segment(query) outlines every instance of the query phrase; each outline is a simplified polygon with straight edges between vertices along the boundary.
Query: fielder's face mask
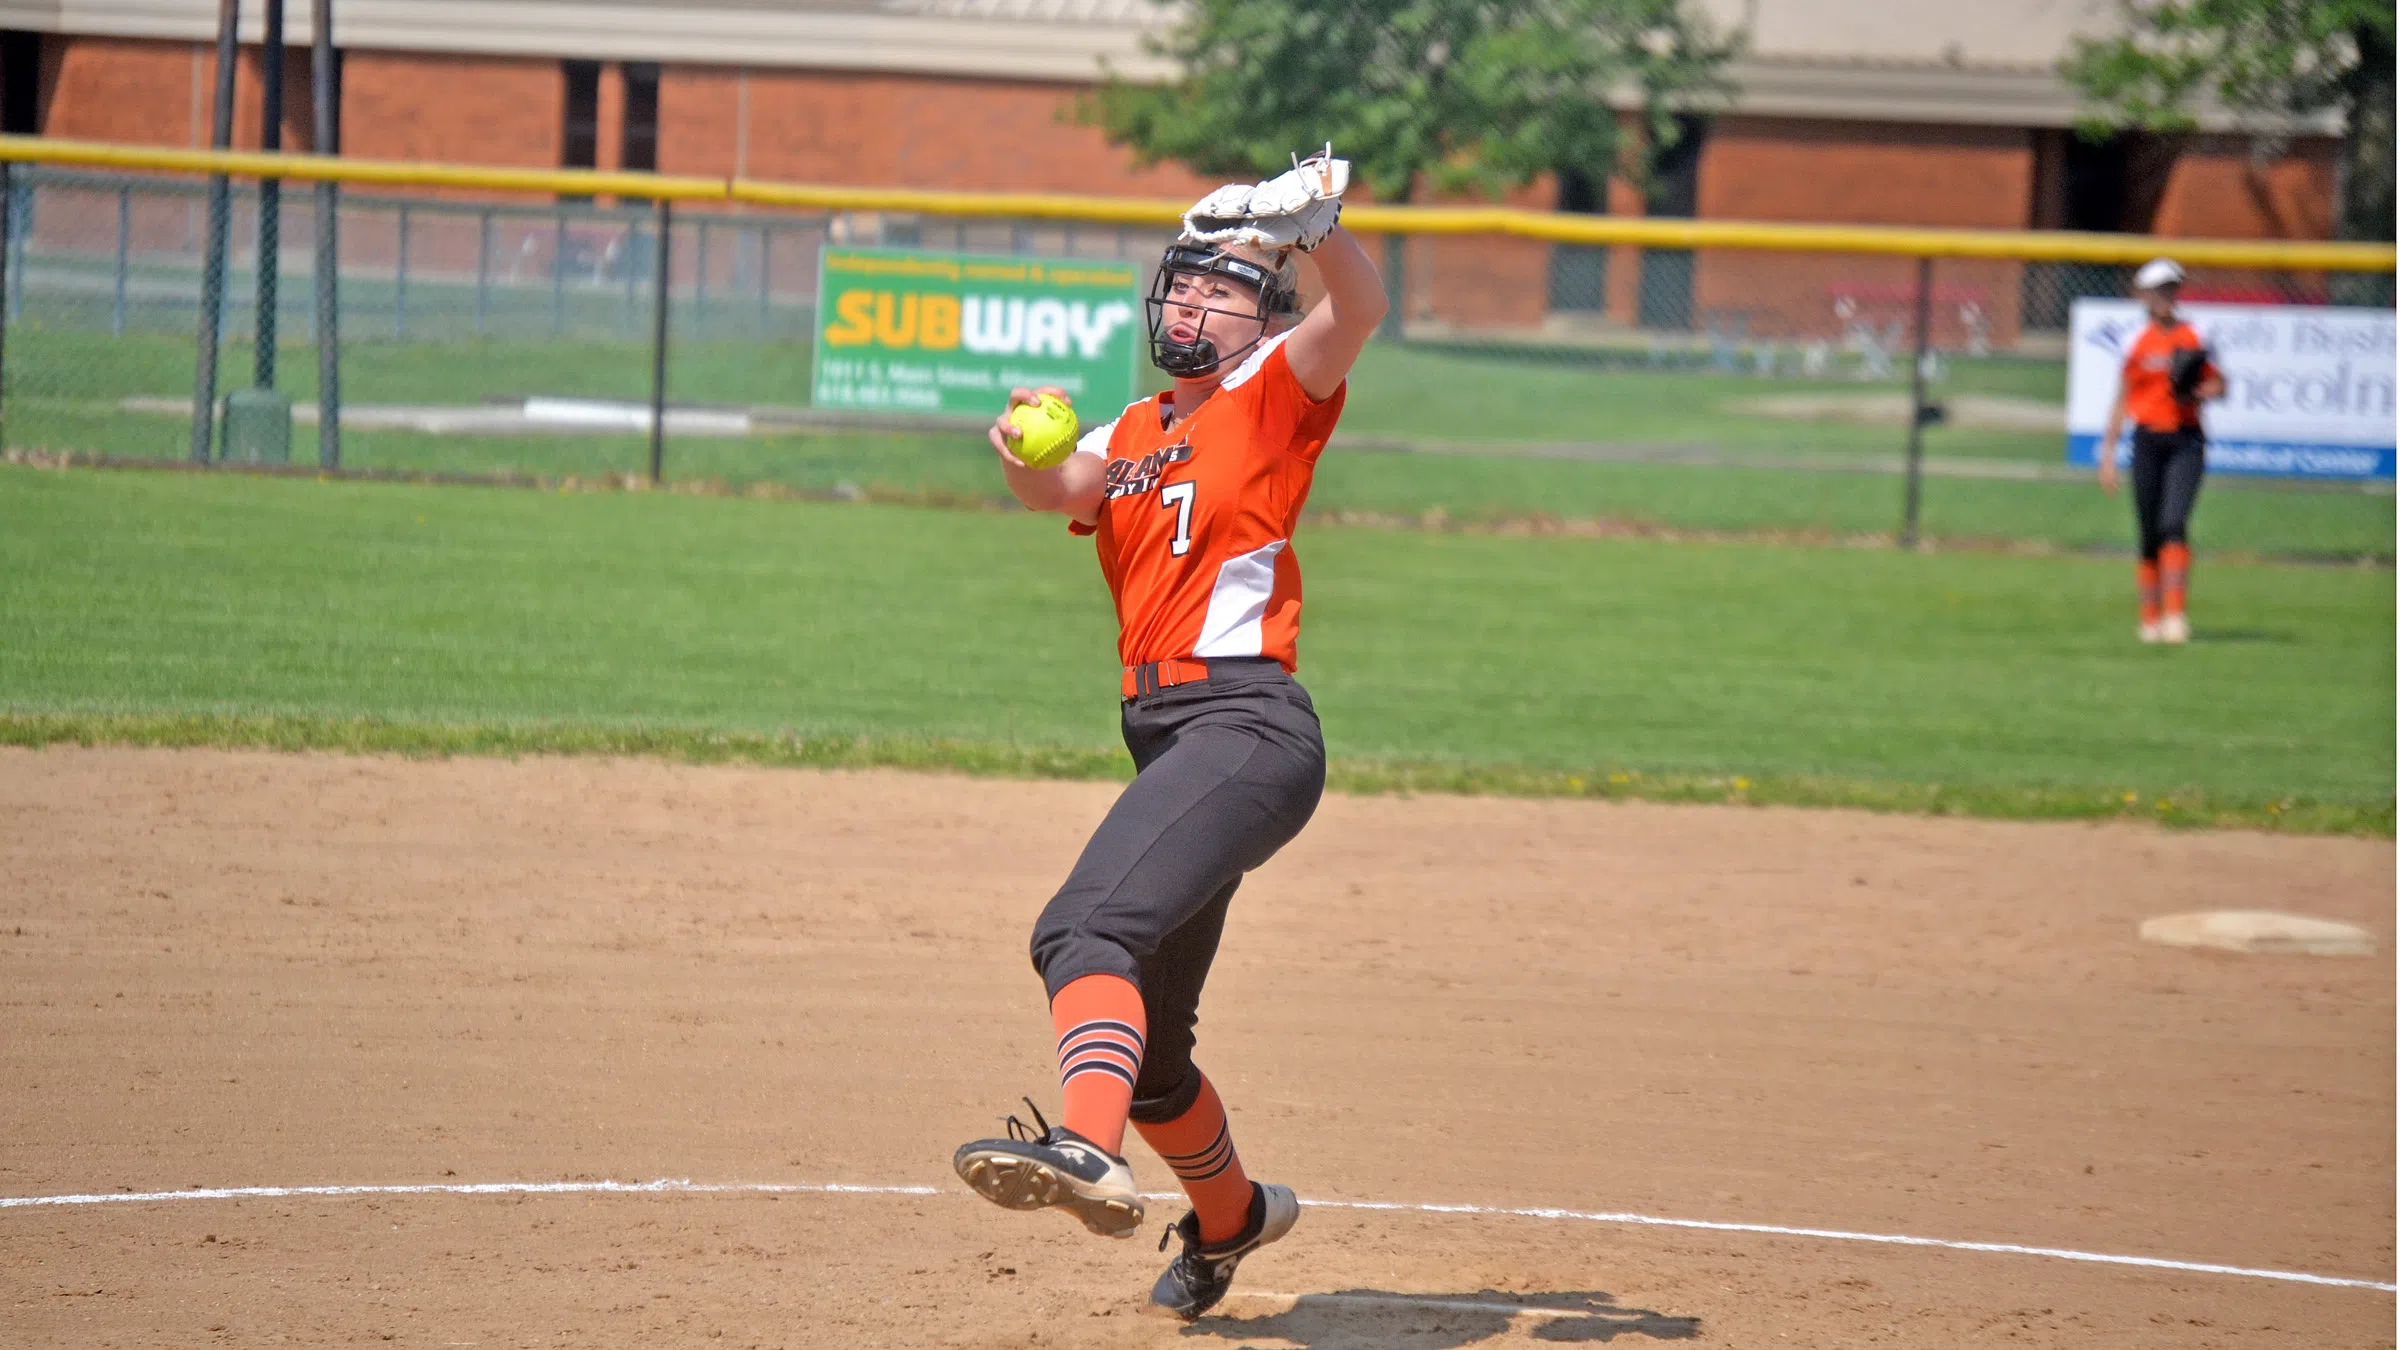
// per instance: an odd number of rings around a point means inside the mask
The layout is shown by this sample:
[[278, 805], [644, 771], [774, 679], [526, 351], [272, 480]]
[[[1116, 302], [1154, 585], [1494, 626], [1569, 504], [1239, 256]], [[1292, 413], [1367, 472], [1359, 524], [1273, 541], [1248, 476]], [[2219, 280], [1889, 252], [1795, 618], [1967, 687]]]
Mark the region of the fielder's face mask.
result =
[[[1178, 378], [1199, 379], [1209, 376], [1255, 347], [1273, 320], [1298, 313], [1297, 296], [1282, 285], [1272, 268], [1207, 245], [1178, 244], [1168, 248], [1147, 301], [1152, 361], [1158, 368]], [[1224, 352], [1208, 329], [1212, 317], [1257, 324], [1256, 333], [1236, 351]], [[1237, 283], [1254, 291], [1256, 300], [1245, 303], [1233, 297], [1211, 297], [1212, 280], [1219, 278]], [[1188, 337], [1178, 338], [1170, 329], [1179, 322], [1192, 325]]]

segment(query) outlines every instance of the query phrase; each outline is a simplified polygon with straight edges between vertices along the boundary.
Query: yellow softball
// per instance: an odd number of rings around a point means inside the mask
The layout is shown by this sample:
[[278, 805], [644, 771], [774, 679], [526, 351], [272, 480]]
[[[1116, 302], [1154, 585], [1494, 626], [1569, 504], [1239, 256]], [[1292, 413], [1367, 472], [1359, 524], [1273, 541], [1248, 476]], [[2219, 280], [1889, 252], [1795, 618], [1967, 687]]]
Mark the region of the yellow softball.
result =
[[1079, 435], [1079, 422], [1071, 406], [1055, 395], [1043, 394], [1036, 404], [1019, 405], [1010, 412], [1009, 421], [1021, 433], [1014, 450], [1017, 458], [1030, 467], [1039, 469], [1053, 467], [1061, 463], [1074, 451]]

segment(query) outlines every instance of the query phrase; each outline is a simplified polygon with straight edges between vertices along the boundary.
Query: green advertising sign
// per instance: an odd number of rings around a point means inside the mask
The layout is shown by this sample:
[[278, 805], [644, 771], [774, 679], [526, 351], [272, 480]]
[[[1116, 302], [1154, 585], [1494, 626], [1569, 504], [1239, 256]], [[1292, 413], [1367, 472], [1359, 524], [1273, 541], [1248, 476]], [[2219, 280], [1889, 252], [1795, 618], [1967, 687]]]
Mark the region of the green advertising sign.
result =
[[816, 406], [935, 413], [997, 413], [1011, 388], [1057, 385], [1078, 405], [1112, 415], [1133, 399], [1140, 333], [1139, 267], [1133, 263], [829, 247], [821, 255], [813, 402]]

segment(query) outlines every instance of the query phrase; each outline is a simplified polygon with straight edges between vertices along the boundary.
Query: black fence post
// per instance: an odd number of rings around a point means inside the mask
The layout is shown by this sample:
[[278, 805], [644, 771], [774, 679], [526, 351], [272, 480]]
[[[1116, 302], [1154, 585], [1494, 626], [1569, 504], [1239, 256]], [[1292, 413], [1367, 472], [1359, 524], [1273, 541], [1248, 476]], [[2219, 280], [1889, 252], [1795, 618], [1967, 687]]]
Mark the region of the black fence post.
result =
[[672, 205], [669, 199], [662, 197], [656, 203], [657, 241], [654, 254], [656, 278], [654, 296], [653, 356], [649, 467], [649, 480], [654, 486], [662, 482], [664, 441], [669, 320]]
[[[339, 185], [331, 181], [320, 181], [315, 188], [314, 282], [319, 383], [319, 466], [326, 471], [339, 470], [341, 460], [340, 327], [339, 300]], [[338, 59], [332, 36], [332, 0], [313, 0], [312, 17], [312, 149], [320, 155], [339, 155], [340, 140]]]
[[1906, 452], [1904, 506], [1900, 543], [1903, 548], [1913, 548], [1918, 544], [1921, 504], [1922, 456], [1923, 432], [1932, 415], [1926, 399], [1926, 364], [1929, 349], [1933, 260], [1928, 257], [1919, 259], [1915, 301], [1915, 336], [1911, 375], [1911, 402]]
[[[269, 177], [259, 181], [255, 275], [256, 299], [255, 312], [254, 385], [261, 390], [271, 390], [276, 386], [281, 234], [280, 223], [280, 179]], [[261, 149], [268, 153], [281, 152], [284, 109], [284, 0], [266, 0], [262, 58]]]
[[[5, 447], [5, 340], [10, 252], [0, 245], [0, 447]], [[13, 229], [13, 201], [15, 189], [15, 165], [8, 161], [0, 161], [0, 243], [4, 243]]]
[[[191, 447], [191, 459], [198, 464], [210, 463], [224, 304], [227, 239], [231, 224], [230, 184], [227, 176], [219, 172], [209, 179], [207, 235], [203, 264]], [[234, 109], [238, 35], [239, 0], [220, 0], [212, 146], [221, 152], [230, 146]]]

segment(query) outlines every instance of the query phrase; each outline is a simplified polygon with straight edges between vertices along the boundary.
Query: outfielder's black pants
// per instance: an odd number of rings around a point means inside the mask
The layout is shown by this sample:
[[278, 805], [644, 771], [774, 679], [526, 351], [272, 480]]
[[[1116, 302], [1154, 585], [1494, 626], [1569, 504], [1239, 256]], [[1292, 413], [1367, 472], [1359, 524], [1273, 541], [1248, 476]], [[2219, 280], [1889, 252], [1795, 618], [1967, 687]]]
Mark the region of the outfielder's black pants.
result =
[[2133, 436], [2133, 496], [2140, 536], [2141, 557], [2146, 561], [2156, 561], [2164, 544], [2186, 542], [2188, 522], [2199, 493], [2206, 464], [2203, 434], [2197, 430], [2166, 432], [2136, 429]]
[[1125, 701], [1121, 715], [1123, 735], [1138, 770], [1039, 919], [1032, 938], [1032, 958], [1051, 996], [1076, 979], [1099, 973], [1133, 981], [1144, 997], [1148, 1036], [1131, 1114], [1134, 1121], [1172, 1121], [1191, 1106], [1201, 1082], [1191, 1060], [1200, 994], [1218, 947], [1229, 904], [1245, 873], [1263, 864], [1307, 824], [1323, 792], [1326, 758], [1319, 722], [1305, 690], [1273, 661], [1209, 661], [1209, 677]]

